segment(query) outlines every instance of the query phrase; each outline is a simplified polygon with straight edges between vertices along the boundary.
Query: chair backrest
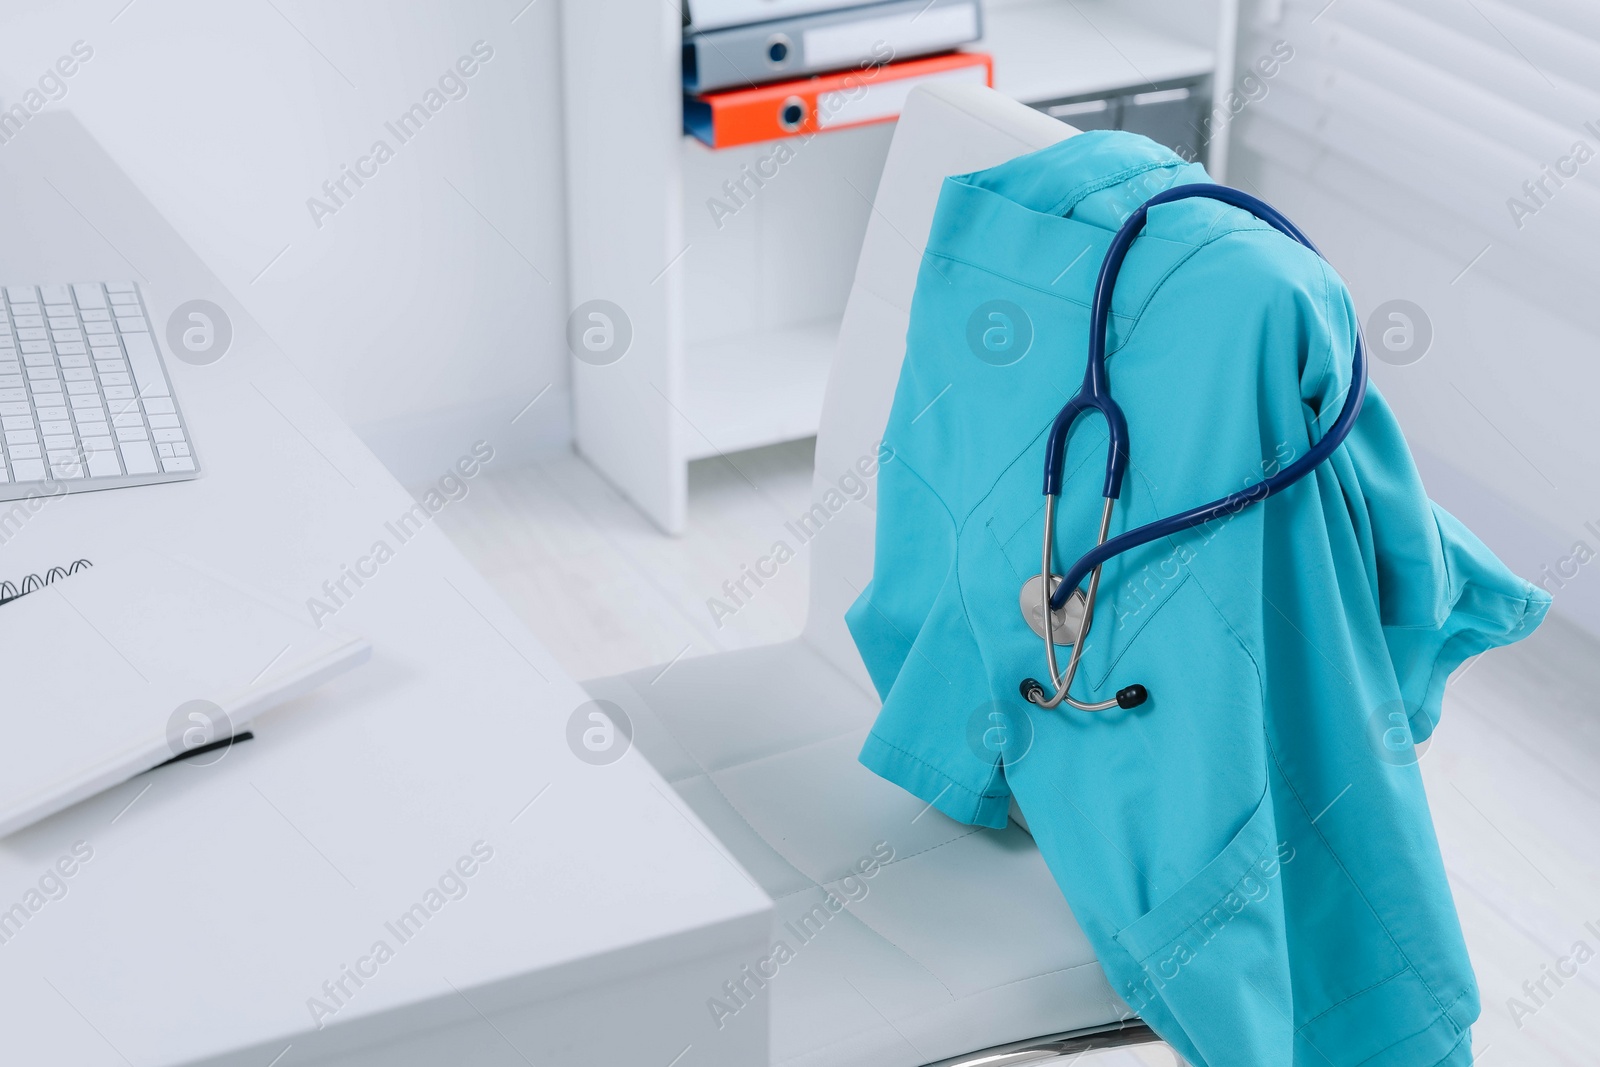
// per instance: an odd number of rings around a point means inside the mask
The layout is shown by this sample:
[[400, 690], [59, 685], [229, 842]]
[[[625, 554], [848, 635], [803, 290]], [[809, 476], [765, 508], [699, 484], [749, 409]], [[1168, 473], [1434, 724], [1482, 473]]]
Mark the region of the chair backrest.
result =
[[813, 512], [822, 528], [812, 545], [810, 596], [804, 638], [843, 672], [866, 683], [866, 675], [844, 623], [844, 612], [872, 578], [877, 478], [869, 478], [866, 498], [853, 501], [839, 486], [863, 462], [876, 463], [876, 449], [885, 427], [902, 364], [912, 296], [943, 178], [993, 166], [1057, 142], [1077, 132], [1071, 127], [982, 86], [948, 85], [913, 90], [900, 117], [879, 185], [843, 320], [825, 397], [815, 455]]

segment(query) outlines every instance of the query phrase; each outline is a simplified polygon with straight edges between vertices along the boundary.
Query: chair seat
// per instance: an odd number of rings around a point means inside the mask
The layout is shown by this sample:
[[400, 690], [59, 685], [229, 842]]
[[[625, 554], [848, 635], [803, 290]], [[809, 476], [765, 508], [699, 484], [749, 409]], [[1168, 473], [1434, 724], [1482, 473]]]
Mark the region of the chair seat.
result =
[[707, 991], [708, 1009], [731, 1028], [748, 1005], [766, 999], [774, 1063], [788, 1067], [920, 1065], [1010, 1041], [1103, 1025], [1127, 1016], [1030, 837], [1015, 825], [997, 831], [958, 824], [860, 766], [856, 756], [880, 703], [801, 639], [777, 645], [692, 659], [586, 683], [591, 695], [620, 705], [634, 723], [634, 743], [776, 905], [772, 955], [728, 979], [741, 986]]

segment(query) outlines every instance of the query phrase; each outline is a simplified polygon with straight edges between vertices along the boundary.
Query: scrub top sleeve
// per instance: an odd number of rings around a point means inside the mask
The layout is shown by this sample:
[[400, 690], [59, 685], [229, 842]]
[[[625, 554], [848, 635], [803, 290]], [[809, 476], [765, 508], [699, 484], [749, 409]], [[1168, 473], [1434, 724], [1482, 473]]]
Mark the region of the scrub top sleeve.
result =
[[956, 551], [956, 526], [941, 499], [910, 465], [886, 446], [879, 474], [874, 577], [846, 614], [846, 622], [880, 699], [886, 699], [954, 566]]
[[1515, 575], [1453, 515], [1429, 501], [1430, 518], [1434, 522], [1445, 578], [1437, 594], [1445, 610], [1443, 621], [1436, 626], [1383, 628], [1394, 662], [1414, 741], [1430, 737], [1440, 718], [1443, 692], [1449, 675], [1466, 660], [1486, 650], [1517, 642], [1537, 628], [1551, 604], [1550, 594]]
[[[1396, 417], [1376, 385], [1370, 383], [1362, 411], [1343, 448], [1347, 462], [1334, 459], [1373, 588], [1386, 645], [1415, 741], [1428, 738], [1439, 721], [1444, 687], [1451, 672], [1475, 654], [1520, 640], [1538, 626], [1551, 602], [1548, 594], [1512, 573], [1476, 536], [1428, 497]], [[1348, 381], [1357, 329], [1348, 293], [1331, 271], [1326, 330], [1331, 357], [1319, 373], [1309, 363], [1302, 396], [1321, 400], [1315, 425], [1324, 431], [1333, 421]]]

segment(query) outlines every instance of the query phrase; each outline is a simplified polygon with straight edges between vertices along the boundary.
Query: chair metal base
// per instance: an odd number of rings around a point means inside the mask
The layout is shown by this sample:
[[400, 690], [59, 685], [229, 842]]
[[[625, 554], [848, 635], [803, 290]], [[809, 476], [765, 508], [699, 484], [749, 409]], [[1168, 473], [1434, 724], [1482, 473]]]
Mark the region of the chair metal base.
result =
[[1026, 1064], [1041, 1063], [1061, 1058], [1076, 1057], [1086, 1052], [1161, 1041], [1159, 1037], [1142, 1021], [1136, 1019], [1123, 1023], [1021, 1041], [969, 1053], [928, 1065], [928, 1067], [1019, 1067]]

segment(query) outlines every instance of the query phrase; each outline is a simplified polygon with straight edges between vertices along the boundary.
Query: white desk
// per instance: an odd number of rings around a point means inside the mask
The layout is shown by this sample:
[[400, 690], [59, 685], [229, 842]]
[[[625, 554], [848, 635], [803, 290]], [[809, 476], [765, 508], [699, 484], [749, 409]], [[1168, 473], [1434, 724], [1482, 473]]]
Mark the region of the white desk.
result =
[[[161, 547], [227, 571], [298, 606], [383, 538], [397, 550], [334, 620], [373, 641], [372, 663], [256, 724], [257, 737], [211, 767], [168, 766], [0, 841], [0, 910], [11, 907], [80, 840], [93, 855], [0, 946], [0, 1063], [132, 1065], [473, 1064], [765, 1064], [766, 1012], [759, 998], [717, 1031], [705, 1002], [767, 949], [771, 906], [635, 751], [609, 766], [589, 766], [568, 751], [567, 717], [586, 698], [432, 526], [402, 545], [384, 527], [413, 503], [69, 114], [45, 112], [0, 149], [0, 282], [132, 278], [142, 283], [159, 331], [172, 307], [192, 297], [214, 300], [231, 314], [236, 335], [229, 355], [209, 367], [166, 359], [207, 475], [198, 481], [59, 497], [4, 535], [0, 575], [96, 555], [118, 538]], [[480, 840], [494, 849], [466, 886], [402, 943], [388, 927]], [[319, 1031], [307, 1002], [383, 939], [393, 951], [335, 1013]], [[418, 279], [417, 306], [428, 304], [427, 279]]]

